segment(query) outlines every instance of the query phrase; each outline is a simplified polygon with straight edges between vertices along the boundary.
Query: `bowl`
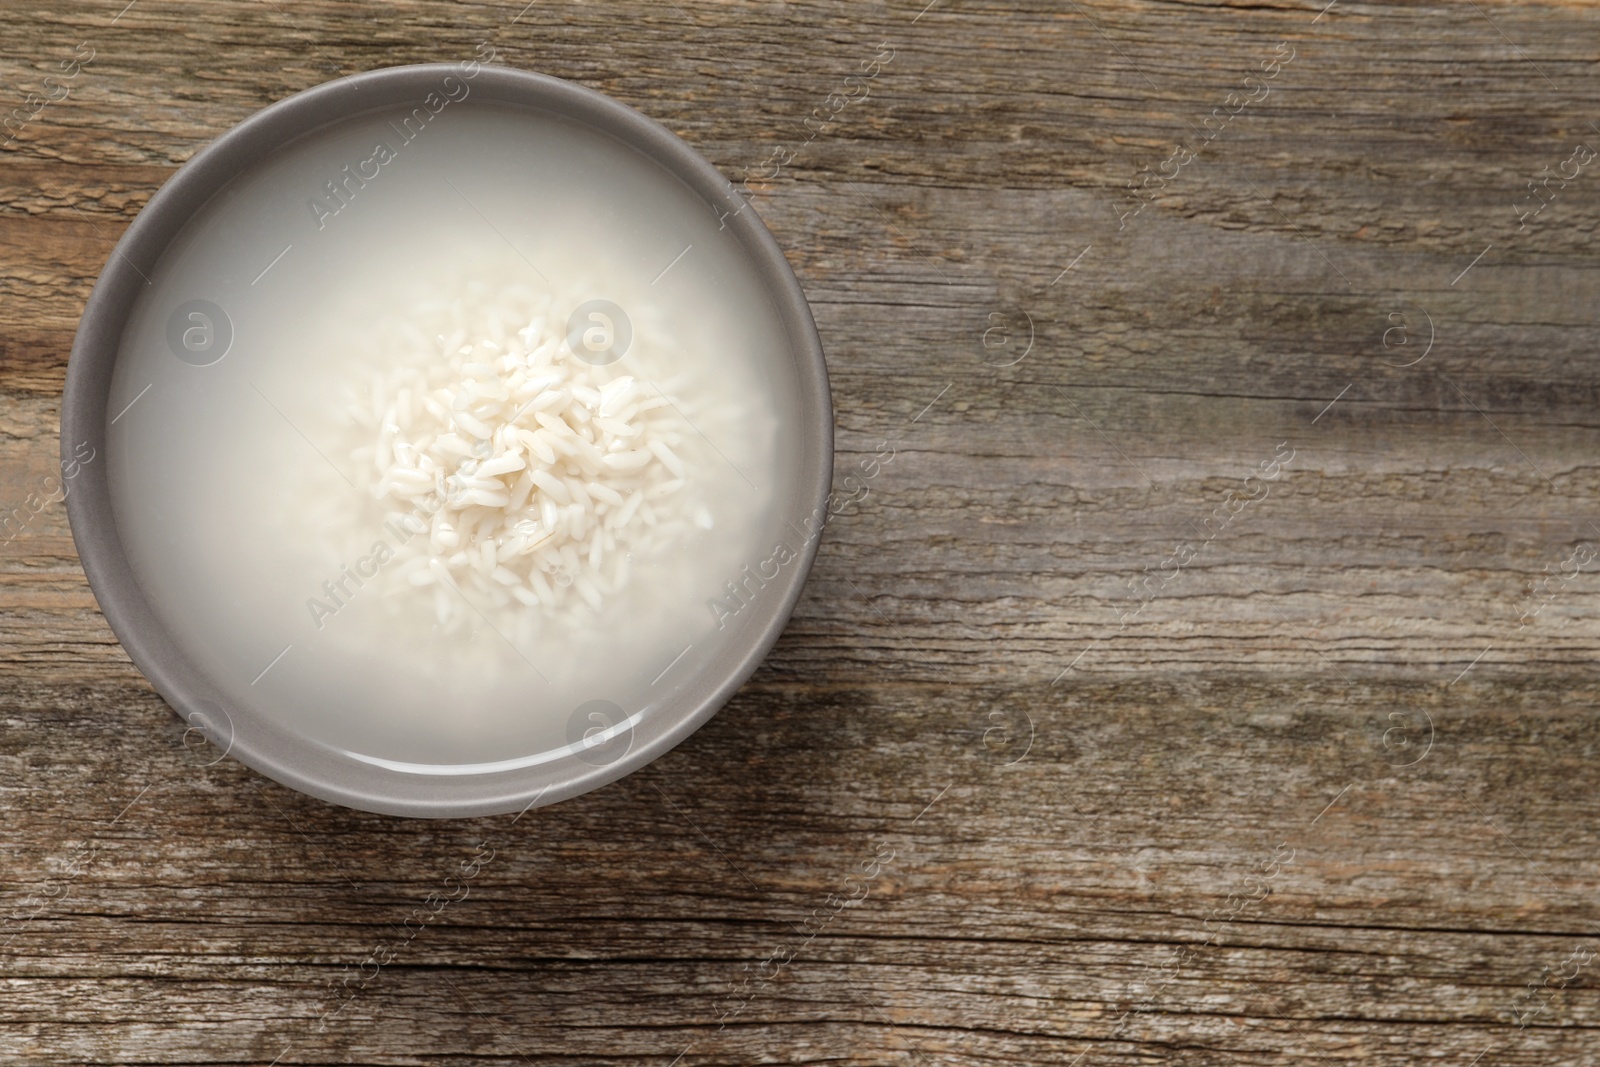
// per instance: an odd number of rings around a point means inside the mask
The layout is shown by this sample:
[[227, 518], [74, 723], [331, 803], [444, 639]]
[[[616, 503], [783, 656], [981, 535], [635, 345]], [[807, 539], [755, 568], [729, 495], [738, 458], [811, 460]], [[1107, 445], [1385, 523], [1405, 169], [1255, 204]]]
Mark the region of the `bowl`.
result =
[[[391, 67], [320, 85], [260, 110], [196, 153], [152, 198], [121, 238], [89, 298], [71, 353], [62, 408], [62, 457], [74, 472], [67, 513], [84, 570], [106, 619], [135, 664], [188, 727], [191, 742], [203, 737], [206, 763], [230, 757], [293, 789], [343, 806], [400, 816], [453, 818], [523, 811], [584, 793], [645, 765], [675, 746], [724, 706], [773, 646], [799, 598], [831, 503], [832, 412], [823, 351], [806, 299], [780, 248], [739, 192], [703, 156], [658, 123], [595, 91], [548, 76], [473, 63]], [[159, 499], [129, 495], [177, 476], [160, 469], [162, 452], [138, 443], [188, 417], [184, 412], [245, 402], [243, 382], [297, 431], [289, 383], [266, 383], [260, 366], [262, 326], [300, 310], [272, 295], [276, 284], [293, 276], [274, 259], [254, 278], [212, 268], [208, 280], [179, 292], [175, 281], [195, 248], [242, 247], [250, 227], [279, 235], [290, 258], [302, 237], [343, 225], [356, 234], [365, 223], [339, 218], [369, 210], [388, 160], [370, 156], [307, 200], [303, 221], [237, 219], [208, 238], [197, 219], [228, 219], [227, 208], [248, 195], [273, 204], [280, 161], [325, 133], [385, 120], [403, 148], [406, 136], [428, 121], [444, 132], [425, 144], [453, 144], [466, 162], [453, 176], [441, 155], [441, 225], [493, 244], [499, 238], [524, 258], [518, 230], [488, 210], [487, 194], [472, 184], [497, 151], [522, 152], [522, 173], [535, 174], [542, 146], [540, 130], [562, 131], [558, 150], [572, 175], [591, 165], [597, 183], [637, 163], [640, 179], [676, 206], [662, 215], [662, 232], [689, 236], [715, 265], [719, 282], [679, 269], [685, 284], [724, 297], [718, 313], [757, 315], [765, 325], [762, 400], [775, 410], [771, 495], [751, 519], [752, 545], [780, 530], [782, 556], [756, 550], [746, 559], [727, 559], [727, 581], [703, 590], [708, 617], [650, 685], [629, 688], [627, 701], [605, 691], [612, 679], [594, 677], [594, 698], [537, 710], [541, 729], [559, 730], [560, 741], [437, 760], [388, 757], [386, 726], [376, 721], [325, 736], [309, 708], [326, 698], [318, 687], [283, 689], [296, 664], [326, 652], [311, 636], [286, 631], [256, 654], [263, 669], [253, 681], [217, 651], [237, 636], [271, 628], [241, 608], [233, 615], [197, 562], [195, 574], [173, 572], [139, 562], [162, 529]], [[157, 334], [167, 339], [172, 361], [155, 372], [165, 385], [152, 395], [123, 380]], [[483, 116], [525, 116], [527, 137], [477, 143], [468, 136]], [[437, 716], [471, 731], [472, 700], [442, 702]], [[231, 392], [189, 393], [203, 374], [233, 374]], [[369, 649], [384, 671], [412, 669], [398, 653]], [[208, 533], [187, 528], [171, 532], [211, 554]], [[332, 246], [303, 238], [299, 269]], [[243, 550], [230, 564], [246, 577], [264, 563]], [[753, 479], [729, 457], [720, 477]], [[198, 622], [170, 605], [196, 597]], [[317, 605], [335, 603], [308, 596], [313, 621], [320, 627]], [[471, 642], [496, 639], [475, 622]], [[429, 165], [413, 168], [411, 179], [387, 179], [397, 190]], [[301, 447], [285, 428], [279, 448]]]

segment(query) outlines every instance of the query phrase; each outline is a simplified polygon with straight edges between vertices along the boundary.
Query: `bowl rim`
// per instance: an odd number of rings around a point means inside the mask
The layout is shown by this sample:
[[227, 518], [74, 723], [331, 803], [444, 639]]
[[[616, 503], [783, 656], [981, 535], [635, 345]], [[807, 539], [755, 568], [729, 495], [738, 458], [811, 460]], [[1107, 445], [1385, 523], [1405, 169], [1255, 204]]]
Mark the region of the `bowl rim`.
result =
[[[579, 795], [638, 770], [676, 746], [711, 718], [753, 674], [786, 627], [816, 556], [822, 528], [806, 537], [779, 593], [752, 601], [754, 613], [720, 660], [738, 657], [726, 673], [694, 675], [634, 729], [626, 755], [600, 767], [564, 759], [507, 772], [457, 776], [417, 776], [329, 757], [318, 745], [260, 717], [245, 717], [244, 730], [227, 710], [221, 689], [194, 665], [157, 615], [133, 574], [116, 527], [105, 463], [92, 461], [106, 449], [111, 381], [122, 334], [151, 270], [188, 221], [227, 185], [288, 143], [332, 124], [375, 111], [416, 105], [448, 77], [471, 80], [471, 93], [493, 103], [526, 107], [577, 122], [640, 152], [679, 181], [718, 214], [753, 266], [781, 324], [793, 357], [801, 450], [794, 505], [827, 523], [832, 493], [833, 406], [821, 341], [804, 292], [775, 238], [731, 183], [698, 151], [658, 122], [595, 90], [544, 74], [475, 63], [430, 63], [376, 69], [315, 86], [260, 109], [201, 148], [151, 196], [114, 248], [85, 306], [70, 356], [61, 411], [61, 462], [80, 460], [66, 504], [72, 535], [92, 591], [110, 627], [134, 663], [180, 718], [226, 754], [285, 786], [350, 808], [398, 816], [458, 819], [522, 811]], [[95, 450], [81, 462], [84, 444]]]

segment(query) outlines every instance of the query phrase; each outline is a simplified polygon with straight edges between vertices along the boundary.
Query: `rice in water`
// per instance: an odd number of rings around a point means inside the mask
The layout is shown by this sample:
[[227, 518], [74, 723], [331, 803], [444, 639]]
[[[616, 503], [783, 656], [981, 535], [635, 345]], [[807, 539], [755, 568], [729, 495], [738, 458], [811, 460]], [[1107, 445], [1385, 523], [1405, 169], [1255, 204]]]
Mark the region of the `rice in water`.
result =
[[535, 112], [477, 103], [460, 79], [439, 108], [350, 120], [301, 140], [206, 204], [155, 269], [122, 343], [112, 389], [108, 458], [118, 528], [138, 578], [159, 615], [237, 707], [252, 708], [341, 753], [429, 775], [569, 757], [573, 714], [596, 699], [644, 716], [721, 649], [766, 585], [743, 568], [804, 552], [804, 538], [773, 505], [793, 498], [800, 436], [787, 418], [797, 385], [778, 317], [720, 216], [640, 154], [584, 127]]

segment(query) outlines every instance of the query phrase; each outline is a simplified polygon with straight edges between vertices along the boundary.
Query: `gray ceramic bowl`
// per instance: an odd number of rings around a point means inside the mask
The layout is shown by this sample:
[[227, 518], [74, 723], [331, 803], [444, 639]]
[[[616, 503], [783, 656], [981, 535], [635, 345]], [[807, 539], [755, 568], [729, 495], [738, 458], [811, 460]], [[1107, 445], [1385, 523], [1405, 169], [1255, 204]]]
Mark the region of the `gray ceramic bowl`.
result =
[[[667, 752], [710, 718], [750, 676], [773, 645], [793, 610], [815, 555], [817, 538], [808, 537], [798, 559], [755, 604], [726, 648], [676, 691], [669, 706], [651, 711], [633, 729], [625, 755], [611, 762], [564, 759], [511, 771], [460, 776], [421, 777], [336, 757], [264, 715], [228, 708], [220, 687], [199, 668], [161, 621], [134, 577], [115, 523], [106, 462], [82, 464], [67, 502], [72, 532], [91, 586], [110, 625], [136, 665], [183, 720], [221, 752], [290, 787], [351, 808], [416, 817], [464, 817], [516, 811], [569, 798], [621, 777]], [[121, 338], [146, 279], [186, 222], [219, 191], [287, 143], [328, 124], [386, 108], [410, 107], [458, 66], [422, 65], [374, 71], [320, 86], [268, 107], [217, 138], [180, 169], [141, 211], [112, 254], [87, 304], [71, 355], [62, 412], [62, 459], [86, 445], [106, 454], [110, 387]], [[776, 308], [793, 361], [800, 410], [787, 412], [801, 429], [797, 499], [779, 502], [796, 514], [826, 514], [832, 470], [832, 408], [821, 344], [803, 293], [774, 238], [718, 171], [700, 154], [662, 126], [602, 94], [551, 77], [486, 66], [474, 75], [473, 92], [479, 100], [530, 108], [580, 123], [646, 154], [720, 214]]]

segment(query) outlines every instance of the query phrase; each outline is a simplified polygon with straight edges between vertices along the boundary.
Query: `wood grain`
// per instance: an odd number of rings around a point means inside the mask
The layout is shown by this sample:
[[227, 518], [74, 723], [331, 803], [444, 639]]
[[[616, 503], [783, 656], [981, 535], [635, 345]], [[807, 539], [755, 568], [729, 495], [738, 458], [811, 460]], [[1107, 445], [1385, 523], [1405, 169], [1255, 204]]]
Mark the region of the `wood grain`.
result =
[[[1600, 137], [1595, 4], [918, 0], [914, 2], [426, 3], [116, 1], [9, 7], [0, 81], [12, 108], [83, 41], [95, 59], [0, 155], [0, 505], [21, 508], [53, 469], [63, 373], [79, 313], [117, 237], [164, 180], [206, 142], [261, 106], [344, 73], [496, 49], [500, 62], [577, 80], [662, 120], [739, 181], [784, 145], [795, 157], [755, 198], [811, 297], [833, 375], [841, 472], [886, 442], [896, 456], [829, 530], [794, 622], [757, 676], [709, 726], [660, 762], [604, 790], [518, 819], [417, 823], [330, 808], [194, 748], [110, 634], [84, 581], [60, 504], [45, 505], [0, 550], [1, 1056], [7, 1064], [1277, 1064], [1576, 1064], [1599, 1059], [1597, 864], [1600, 584], [1593, 567], [1534, 591], [1600, 534], [1594, 239], [1600, 174], [1582, 172], [1524, 227], [1527, 184]], [[802, 122], [884, 45], [894, 58], [809, 144]], [[417, 928], [404, 923], [480, 846], [494, 851], [462, 899]], [[1118, 223], [1129, 185], [1161, 170], [1180, 143], [1198, 151], [1135, 215]], [[1263, 83], [1261, 63], [1285, 47], [1294, 57]]]

